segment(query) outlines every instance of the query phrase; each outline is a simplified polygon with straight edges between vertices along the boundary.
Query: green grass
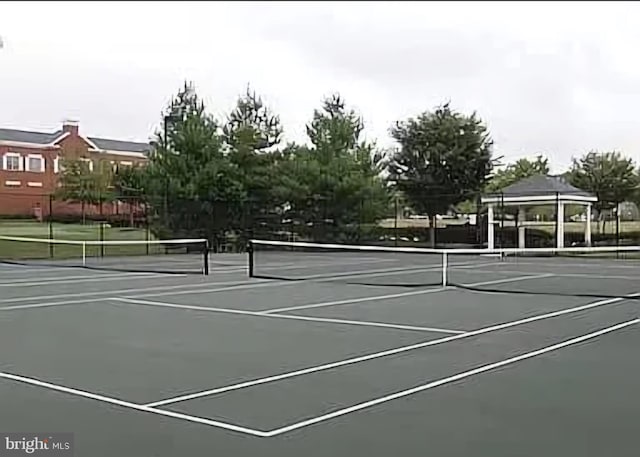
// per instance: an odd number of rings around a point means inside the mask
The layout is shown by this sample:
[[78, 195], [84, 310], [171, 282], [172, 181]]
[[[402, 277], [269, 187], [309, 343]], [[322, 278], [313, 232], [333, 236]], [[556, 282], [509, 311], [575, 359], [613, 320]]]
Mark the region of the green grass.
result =
[[[0, 257], [6, 259], [43, 259], [52, 258], [49, 243], [24, 242], [0, 240]], [[15, 220], [0, 220], [0, 236], [6, 236], [49, 239], [49, 224], [35, 221]], [[53, 233], [53, 239], [58, 240], [85, 241], [100, 241], [100, 224], [78, 224], [52, 223]], [[147, 245], [117, 246], [105, 246], [103, 252], [100, 246], [86, 246], [86, 257], [110, 256], [141, 255], [147, 254]], [[147, 237], [146, 229], [130, 228], [104, 227], [104, 240], [113, 241], [144, 241]], [[73, 245], [55, 244], [53, 250], [53, 258], [63, 259], [82, 258], [82, 245]], [[149, 254], [164, 252], [164, 246], [154, 246], [149, 247]], [[155, 238], [149, 234], [150, 240]]]

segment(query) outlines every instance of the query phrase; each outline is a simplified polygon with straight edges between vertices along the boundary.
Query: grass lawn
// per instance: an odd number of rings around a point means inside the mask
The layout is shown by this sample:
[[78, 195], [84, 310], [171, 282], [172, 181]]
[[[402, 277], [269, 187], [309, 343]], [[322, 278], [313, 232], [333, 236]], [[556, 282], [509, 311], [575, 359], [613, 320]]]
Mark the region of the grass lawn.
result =
[[[40, 259], [53, 258], [82, 258], [82, 245], [62, 244], [55, 244], [51, 252], [49, 243], [9, 241], [0, 239], [0, 258], [9, 259]], [[25, 237], [49, 240], [49, 224], [26, 220], [0, 220], [0, 236]], [[100, 241], [100, 224], [77, 224], [53, 223], [53, 240], [78, 241]], [[122, 255], [147, 255], [147, 245], [130, 245], [128, 246], [106, 246], [102, 249], [98, 246], [87, 246], [85, 253], [87, 257]], [[129, 240], [140, 241], [146, 240], [147, 234], [145, 229], [104, 227], [104, 240], [113, 241]], [[164, 252], [164, 246], [149, 246], [149, 254]], [[150, 233], [150, 239], [155, 239]]]
[[[398, 228], [429, 228], [429, 219], [398, 219], [397, 223], [391, 218], [380, 221], [379, 226], [386, 228], [393, 228], [395, 225]], [[538, 229], [552, 234], [555, 233], [555, 221], [538, 222], [532, 221], [526, 221], [525, 225], [530, 228]], [[640, 232], [640, 221], [621, 221], [620, 226], [620, 233]], [[565, 233], [584, 233], [585, 222], [565, 222]], [[460, 225], [465, 222], [461, 220], [445, 220], [437, 220], [437, 227], [442, 228], [452, 225]], [[591, 222], [591, 234], [597, 234], [602, 233], [602, 222]], [[607, 221], [605, 227], [604, 233], [609, 234], [615, 234], [615, 221]], [[511, 220], [504, 221], [505, 227], [511, 227], [515, 226], [515, 222]]]

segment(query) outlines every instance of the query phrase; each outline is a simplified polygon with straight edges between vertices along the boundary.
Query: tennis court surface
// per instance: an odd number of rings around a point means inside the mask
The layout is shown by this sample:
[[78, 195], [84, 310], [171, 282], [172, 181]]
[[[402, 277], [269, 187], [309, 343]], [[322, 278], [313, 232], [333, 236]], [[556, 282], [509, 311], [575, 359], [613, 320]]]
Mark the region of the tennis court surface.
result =
[[640, 369], [640, 337], [638, 265], [631, 255], [625, 259], [607, 257], [499, 259], [489, 257], [448, 259], [444, 288], [441, 261], [398, 260], [381, 253], [297, 252], [273, 250], [267, 259], [256, 255], [250, 266], [263, 277], [249, 277], [246, 254], [211, 255], [209, 275], [74, 268], [62, 264], [32, 265], [0, 264], [0, 429], [9, 432], [73, 432], [76, 456], [199, 456], [203, 455], [292, 457], [305, 456], [564, 456], [637, 456]]

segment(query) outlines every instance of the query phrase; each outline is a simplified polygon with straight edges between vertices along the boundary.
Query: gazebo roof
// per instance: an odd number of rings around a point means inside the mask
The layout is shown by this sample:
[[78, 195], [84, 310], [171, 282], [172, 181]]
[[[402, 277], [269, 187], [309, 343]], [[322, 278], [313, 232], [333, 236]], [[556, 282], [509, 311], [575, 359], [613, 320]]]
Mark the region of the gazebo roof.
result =
[[582, 202], [584, 203], [597, 201], [597, 197], [571, 185], [558, 176], [535, 175], [530, 177], [523, 179], [505, 188], [500, 192], [487, 195], [482, 198], [482, 203], [496, 203], [502, 201], [506, 203], [529, 203], [554, 202], [557, 200], [564, 201]]

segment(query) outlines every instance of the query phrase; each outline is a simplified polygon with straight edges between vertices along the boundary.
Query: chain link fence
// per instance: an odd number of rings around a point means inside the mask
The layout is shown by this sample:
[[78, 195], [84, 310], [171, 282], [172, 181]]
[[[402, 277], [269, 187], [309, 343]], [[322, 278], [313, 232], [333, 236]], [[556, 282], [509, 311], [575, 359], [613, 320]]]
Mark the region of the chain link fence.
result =
[[[270, 240], [398, 246], [453, 248], [482, 248], [488, 245], [488, 211], [478, 198], [470, 199], [433, 218], [414, 211], [404, 198], [395, 195], [382, 203], [362, 198], [346, 202], [319, 196], [301, 197], [292, 202], [243, 199], [232, 201], [186, 199], [174, 196], [132, 196], [112, 197], [107, 201], [88, 203], [64, 201], [49, 195], [26, 194], [17, 192], [0, 192], [0, 235], [23, 236], [54, 239], [115, 240], [127, 239], [138, 240], [205, 237], [209, 239], [213, 252], [243, 252], [250, 238]], [[517, 247], [523, 230], [526, 247], [551, 247], [556, 245], [558, 236], [557, 205], [551, 204], [523, 207], [519, 217], [517, 207], [499, 203], [494, 206], [494, 234], [496, 247]], [[619, 205], [592, 212], [591, 235], [593, 245], [640, 245], [640, 215], [636, 204], [624, 202]], [[584, 206], [566, 204], [564, 212], [564, 246], [585, 245], [586, 210]]]

